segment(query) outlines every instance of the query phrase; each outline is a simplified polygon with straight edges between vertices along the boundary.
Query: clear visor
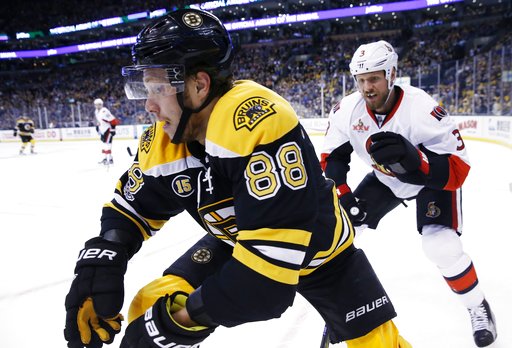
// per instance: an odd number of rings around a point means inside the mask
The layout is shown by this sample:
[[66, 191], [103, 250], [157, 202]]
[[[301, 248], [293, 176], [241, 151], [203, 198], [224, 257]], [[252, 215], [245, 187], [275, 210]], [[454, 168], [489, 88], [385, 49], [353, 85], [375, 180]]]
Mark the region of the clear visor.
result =
[[155, 97], [161, 97], [170, 96], [184, 91], [184, 85], [185, 67], [182, 65], [139, 65], [135, 66], [127, 66], [122, 68], [122, 75], [124, 78], [124, 89], [128, 99], [148, 99], [150, 96]]

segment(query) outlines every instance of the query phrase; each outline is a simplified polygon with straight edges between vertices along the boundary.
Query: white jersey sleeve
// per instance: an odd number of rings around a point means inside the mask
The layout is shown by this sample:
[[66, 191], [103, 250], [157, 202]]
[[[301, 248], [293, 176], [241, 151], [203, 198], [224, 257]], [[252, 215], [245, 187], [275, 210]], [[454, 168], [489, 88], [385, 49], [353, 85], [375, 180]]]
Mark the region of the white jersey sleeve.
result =
[[354, 151], [353, 146], [354, 142], [351, 138], [352, 118], [352, 114], [355, 108], [355, 105], [360, 103], [362, 98], [357, 94], [353, 94], [343, 99], [333, 107], [329, 115], [329, 124], [324, 139], [323, 147], [321, 153], [321, 165], [327, 177], [335, 181], [339, 199], [346, 194], [351, 193], [351, 189], [347, 184], [347, 174], [350, 169], [351, 154]]

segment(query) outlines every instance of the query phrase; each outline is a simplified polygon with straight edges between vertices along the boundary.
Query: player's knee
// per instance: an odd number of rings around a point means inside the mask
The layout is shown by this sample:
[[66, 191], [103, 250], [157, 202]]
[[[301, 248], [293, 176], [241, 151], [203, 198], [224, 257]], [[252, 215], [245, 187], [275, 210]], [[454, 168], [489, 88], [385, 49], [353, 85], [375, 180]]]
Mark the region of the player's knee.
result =
[[128, 313], [128, 324], [146, 312], [145, 311], [155, 303], [158, 298], [178, 291], [182, 291], [189, 294], [195, 290], [185, 279], [175, 275], [169, 274], [154, 280], [140, 289], [134, 297], [130, 305]]
[[450, 266], [459, 260], [464, 254], [461, 241], [455, 230], [452, 229], [445, 226], [435, 225], [428, 225], [423, 227], [422, 232], [422, 244], [423, 250], [428, 259], [441, 268], [445, 268]]

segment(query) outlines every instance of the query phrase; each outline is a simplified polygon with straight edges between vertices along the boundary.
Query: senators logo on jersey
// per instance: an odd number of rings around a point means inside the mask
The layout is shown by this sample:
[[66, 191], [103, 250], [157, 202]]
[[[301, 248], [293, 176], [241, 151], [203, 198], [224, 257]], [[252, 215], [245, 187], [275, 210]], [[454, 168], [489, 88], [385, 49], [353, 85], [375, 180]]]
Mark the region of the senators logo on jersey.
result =
[[449, 114], [448, 113], [445, 109], [440, 106], [435, 106], [430, 114], [430, 115], [437, 119], [439, 121], [440, 121], [445, 117]]
[[274, 109], [275, 104], [267, 99], [260, 97], [251, 97], [238, 106], [235, 111], [234, 118], [235, 129], [239, 130], [244, 127], [245, 127], [251, 130], [264, 119], [276, 113]]
[[361, 118], [360, 117], [357, 123], [358, 124], [352, 125], [354, 131], [362, 133], [362, 132], [366, 132], [369, 131], [369, 126], [364, 124]]
[[440, 208], [435, 205], [435, 202], [429, 202], [427, 208], [426, 217], [433, 218], [440, 216], [441, 212]]
[[366, 150], [370, 156], [373, 163], [371, 166], [372, 166], [372, 168], [388, 176], [392, 177], [396, 176], [391, 171], [387, 169], [384, 165], [377, 163], [373, 157], [370, 153], [370, 147], [372, 143], [371, 138], [372, 137], [368, 137], [365, 143], [365, 146]]

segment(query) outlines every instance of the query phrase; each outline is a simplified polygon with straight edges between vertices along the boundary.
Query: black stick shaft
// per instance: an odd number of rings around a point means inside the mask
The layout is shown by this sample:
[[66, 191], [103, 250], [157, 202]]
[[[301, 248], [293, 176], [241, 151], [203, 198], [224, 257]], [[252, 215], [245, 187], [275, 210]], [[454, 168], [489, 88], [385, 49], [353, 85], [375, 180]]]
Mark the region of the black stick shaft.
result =
[[324, 326], [320, 348], [328, 348], [329, 346], [329, 334], [327, 326]]

